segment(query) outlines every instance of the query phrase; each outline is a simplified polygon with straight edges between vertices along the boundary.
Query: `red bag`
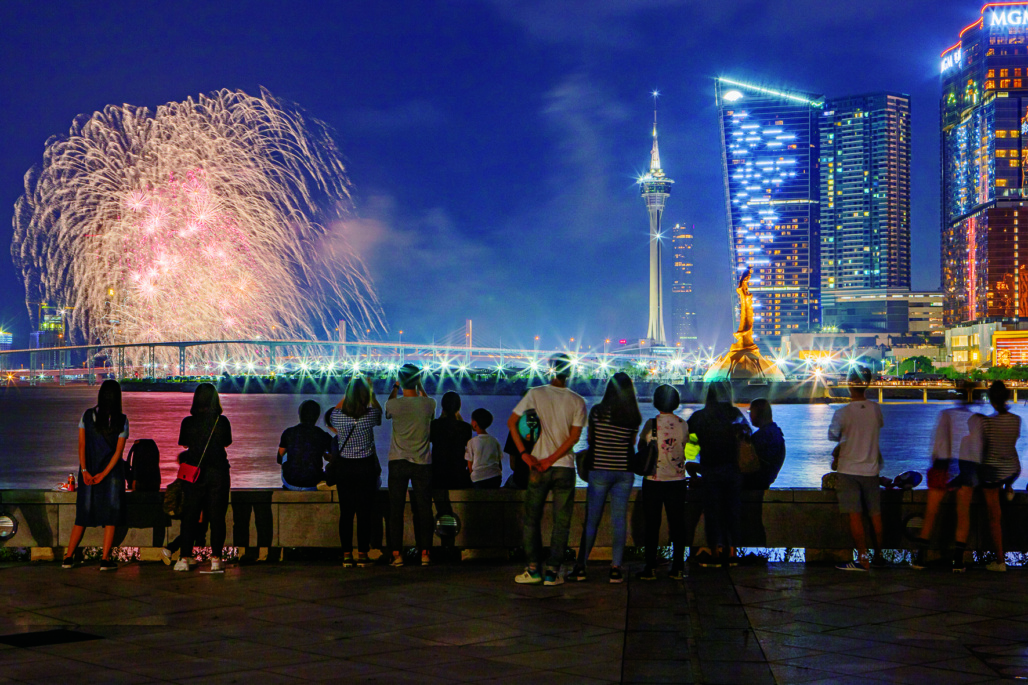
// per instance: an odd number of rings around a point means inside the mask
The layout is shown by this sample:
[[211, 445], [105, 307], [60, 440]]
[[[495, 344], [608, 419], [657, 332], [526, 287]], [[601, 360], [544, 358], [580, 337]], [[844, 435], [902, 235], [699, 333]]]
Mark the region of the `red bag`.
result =
[[200, 470], [198, 466], [194, 466], [184, 463], [180, 463], [178, 471], [177, 478], [190, 483], [195, 483], [199, 477]]
[[220, 415], [216, 419], [210, 435], [203, 451], [197, 465], [195, 466], [185, 463], [180, 463], [178, 471], [177, 478], [186, 482], [195, 483], [198, 479], [200, 475], [200, 464], [201, 464], [214, 433], [218, 422], [220, 419]]

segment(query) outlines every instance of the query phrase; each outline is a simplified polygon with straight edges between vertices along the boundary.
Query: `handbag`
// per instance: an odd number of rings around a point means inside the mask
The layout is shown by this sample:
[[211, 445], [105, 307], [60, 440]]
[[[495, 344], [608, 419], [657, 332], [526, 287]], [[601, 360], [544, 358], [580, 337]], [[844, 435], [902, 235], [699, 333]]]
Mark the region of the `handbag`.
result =
[[221, 416], [217, 416], [208, 439], [197, 465], [194, 466], [186, 463], [180, 463], [177, 476], [177, 480], [181, 480], [190, 483], [196, 483], [200, 475], [200, 466], [208, 448], [219, 420]]
[[590, 472], [593, 464], [593, 454], [591, 446], [576, 453], [575, 454], [575, 461], [578, 477], [588, 484]]
[[184, 501], [184, 488], [183, 481], [177, 479], [168, 485], [165, 491], [162, 506], [164, 513], [172, 518], [177, 518], [181, 517]]
[[659, 454], [659, 446], [657, 438], [657, 421], [655, 417], [652, 421], [651, 440], [642, 447], [643, 448], [631, 455], [630, 462], [630, 468], [634, 474], [645, 477], [654, 475], [656, 469], [657, 461]]

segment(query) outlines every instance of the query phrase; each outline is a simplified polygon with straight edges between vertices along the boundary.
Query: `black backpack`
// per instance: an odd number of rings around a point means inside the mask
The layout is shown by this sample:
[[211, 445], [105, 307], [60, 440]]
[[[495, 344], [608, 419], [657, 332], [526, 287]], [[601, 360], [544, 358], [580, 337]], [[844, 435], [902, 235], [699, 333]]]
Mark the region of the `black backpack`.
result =
[[143, 439], [135, 441], [129, 452], [126, 463], [126, 482], [130, 484], [135, 481], [135, 492], [158, 492], [161, 487], [160, 456], [158, 447], [155, 441], [151, 439]]

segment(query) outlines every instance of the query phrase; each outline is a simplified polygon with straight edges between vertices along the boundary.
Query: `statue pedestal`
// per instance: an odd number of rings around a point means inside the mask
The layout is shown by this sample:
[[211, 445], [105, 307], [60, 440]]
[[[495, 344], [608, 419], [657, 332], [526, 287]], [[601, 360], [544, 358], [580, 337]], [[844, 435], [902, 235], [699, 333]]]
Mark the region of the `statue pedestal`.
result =
[[735, 343], [727, 354], [719, 359], [704, 375], [704, 381], [760, 379], [770, 381], [785, 381], [784, 376], [774, 363], [764, 358], [760, 353], [756, 345], [746, 345]]

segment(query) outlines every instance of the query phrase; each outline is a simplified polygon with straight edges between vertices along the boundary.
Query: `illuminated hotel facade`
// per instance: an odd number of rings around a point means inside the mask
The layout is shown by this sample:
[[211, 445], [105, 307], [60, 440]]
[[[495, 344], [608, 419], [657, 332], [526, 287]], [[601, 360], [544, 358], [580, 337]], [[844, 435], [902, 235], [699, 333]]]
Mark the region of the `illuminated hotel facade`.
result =
[[1028, 4], [1002, 3], [985, 4], [978, 19], [960, 32], [959, 40], [942, 53], [941, 71], [942, 241], [941, 265], [946, 326], [982, 321], [1013, 322], [1028, 315], [1028, 253], [1023, 261], [1019, 255], [1020, 220], [1025, 218], [1028, 241], [1028, 184], [1023, 174], [1028, 148], [1023, 143], [1028, 127]]
[[[822, 320], [825, 325], [857, 330], [903, 331], [890, 317], [868, 310], [866, 318], [846, 316], [842, 296], [859, 292], [863, 299], [878, 292], [890, 303], [910, 288], [910, 101], [907, 95], [883, 92], [828, 100], [820, 121], [820, 235]], [[896, 301], [898, 318], [906, 320], [905, 301], [901, 308]]]
[[825, 102], [821, 96], [774, 89], [720, 77], [715, 82], [715, 95], [719, 114], [728, 219], [730, 254], [734, 280], [739, 278], [747, 267], [753, 269], [749, 287], [754, 299], [754, 337], [764, 348], [777, 349], [783, 336], [820, 327], [820, 290], [819, 125]]
[[673, 256], [673, 265], [671, 289], [671, 338], [668, 342], [673, 346], [691, 349], [697, 346], [698, 342], [693, 285], [692, 268], [693, 230], [677, 223], [671, 231], [671, 244]]

